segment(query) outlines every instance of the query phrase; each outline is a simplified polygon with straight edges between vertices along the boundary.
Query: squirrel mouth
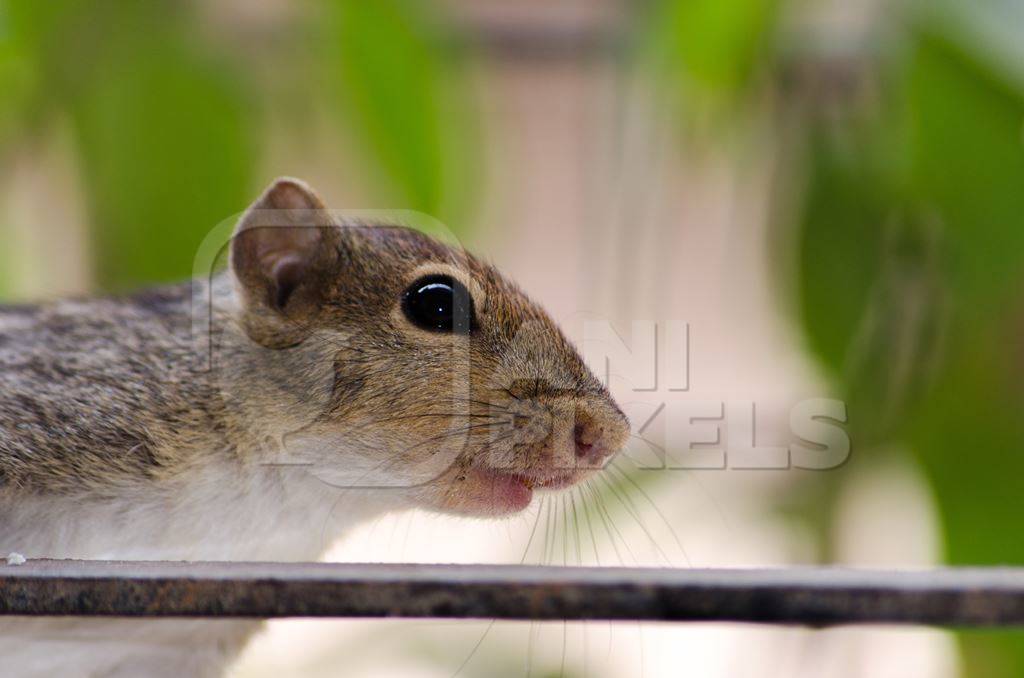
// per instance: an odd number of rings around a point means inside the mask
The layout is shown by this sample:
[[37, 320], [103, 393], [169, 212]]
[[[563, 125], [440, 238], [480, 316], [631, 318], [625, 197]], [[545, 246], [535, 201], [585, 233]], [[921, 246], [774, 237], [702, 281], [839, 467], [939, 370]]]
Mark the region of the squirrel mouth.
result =
[[551, 472], [544, 474], [527, 474], [523, 476], [526, 482], [531, 483], [533, 487], [548, 490], [557, 490], [572, 486], [579, 480], [581, 475], [579, 471], [573, 470], [560, 470]]
[[500, 515], [522, 511], [532, 502], [534, 490], [556, 490], [568, 487], [576, 483], [581, 475], [576, 470], [557, 470], [541, 473], [533, 471], [526, 472], [497, 469], [490, 467], [478, 466], [468, 470], [465, 477], [468, 503], [473, 504], [472, 508], [482, 513]]

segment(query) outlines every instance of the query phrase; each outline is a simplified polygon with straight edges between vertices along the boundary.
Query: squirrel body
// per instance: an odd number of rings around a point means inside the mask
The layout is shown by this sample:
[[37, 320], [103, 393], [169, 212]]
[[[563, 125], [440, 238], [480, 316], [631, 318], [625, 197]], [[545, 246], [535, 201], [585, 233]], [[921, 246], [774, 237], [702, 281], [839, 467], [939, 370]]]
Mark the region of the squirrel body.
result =
[[[623, 445], [629, 429], [625, 417], [548, 316], [493, 268], [460, 250], [408, 229], [341, 222], [300, 180], [278, 179], [242, 217], [230, 243], [230, 267], [201, 286], [193, 282], [117, 298], [69, 300], [0, 309], [0, 548], [37, 558], [314, 561], [352, 525], [388, 511], [415, 507], [486, 518], [525, 510], [536, 491], [556, 491], [587, 478]], [[209, 620], [58, 620], [12, 618], [0, 621], [0, 658], [18, 675], [218, 675], [258, 626], [256, 622]], [[208, 305], [208, 322], [196, 338], [195, 304]]]

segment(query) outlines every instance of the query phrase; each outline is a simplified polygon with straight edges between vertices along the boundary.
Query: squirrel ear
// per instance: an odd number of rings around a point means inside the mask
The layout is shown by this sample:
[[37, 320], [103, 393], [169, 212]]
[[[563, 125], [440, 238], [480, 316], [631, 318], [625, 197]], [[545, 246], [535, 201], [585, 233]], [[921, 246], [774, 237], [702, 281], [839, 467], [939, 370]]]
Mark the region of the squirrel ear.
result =
[[293, 319], [314, 313], [319, 307], [327, 279], [334, 271], [338, 255], [338, 227], [315, 192], [301, 180], [280, 177], [254, 202], [239, 220], [230, 246], [230, 264], [246, 309], [265, 321], [277, 325], [275, 335], [284, 329], [283, 316]]

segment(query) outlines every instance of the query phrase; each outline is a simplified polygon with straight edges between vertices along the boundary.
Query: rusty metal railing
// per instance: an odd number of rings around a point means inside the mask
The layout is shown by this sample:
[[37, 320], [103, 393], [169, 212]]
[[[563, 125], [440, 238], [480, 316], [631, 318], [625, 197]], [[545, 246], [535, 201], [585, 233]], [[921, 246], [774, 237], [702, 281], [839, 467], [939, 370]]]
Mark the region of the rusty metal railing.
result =
[[1010, 626], [1024, 624], [1024, 569], [1005, 568], [944, 569], [924, 571], [886, 571], [831, 568], [798, 568], [765, 570], [538, 567], [533, 566], [282, 563], [207, 563], [32, 560], [20, 565], [0, 565], [0, 615], [73, 615], [159, 617], [415, 617], [556, 620], [726, 621], [814, 625], [885, 623], [964, 626]]

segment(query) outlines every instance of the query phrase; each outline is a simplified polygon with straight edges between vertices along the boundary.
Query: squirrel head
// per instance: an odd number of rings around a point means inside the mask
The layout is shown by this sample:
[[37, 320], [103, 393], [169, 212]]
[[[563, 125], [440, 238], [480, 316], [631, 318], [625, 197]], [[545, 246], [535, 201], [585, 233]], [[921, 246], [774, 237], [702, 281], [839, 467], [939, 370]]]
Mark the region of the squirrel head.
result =
[[417, 506], [471, 515], [502, 515], [525, 509], [536, 491], [570, 487], [601, 468], [624, 444], [630, 430], [625, 416], [549, 316], [497, 270], [462, 250], [405, 227], [345, 222], [334, 218], [308, 186], [294, 178], [275, 181], [240, 219], [230, 246], [230, 273], [235, 287], [231, 319], [246, 344], [244, 364], [247, 385], [258, 379], [260, 397], [248, 404], [249, 426], [266, 434], [271, 462], [287, 460], [306, 466], [325, 482], [344, 488], [381, 488]]

